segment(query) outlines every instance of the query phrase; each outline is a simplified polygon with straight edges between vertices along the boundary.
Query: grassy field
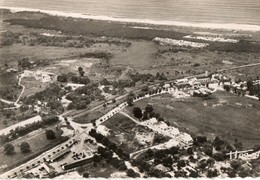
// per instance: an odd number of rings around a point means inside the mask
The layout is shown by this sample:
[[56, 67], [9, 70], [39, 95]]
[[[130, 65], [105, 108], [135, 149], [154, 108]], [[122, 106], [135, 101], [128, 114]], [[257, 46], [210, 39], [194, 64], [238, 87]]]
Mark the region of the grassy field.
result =
[[[55, 125], [54, 125], [46, 129], [52, 129], [56, 134], [56, 139], [54, 140], [48, 140], [46, 139], [45, 130], [41, 129], [35, 131], [29, 134], [11, 142], [15, 147], [15, 154], [11, 155], [5, 155], [2, 146], [0, 153], [1, 158], [0, 167], [1, 167], [5, 167], [7, 164], [7, 168], [14, 167], [21, 162], [22, 162], [27, 159], [31, 156], [40, 152], [44, 149], [46, 150], [46, 147], [53, 145], [51, 144], [56, 144], [61, 136], [61, 131], [57, 131], [55, 127]], [[24, 141], [28, 142], [30, 145], [31, 152], [25, 154], [21, 153], [19, 145]], [[4, 170], [1, 168], [0, 171], [1, 172]]]
[[[30, 19], [20, 17], [19, 12], [16, 17], [15, 14], [6, 14], [5, 19], [18, 18], [25, 19], [20, 21], [14, 20], [12, 25], [6, 25], [6, 28], [17, 33], [19, 28], [21, 33], [26, 33], [25, 29], [30, 32], [43, 33], [44, 31], [56, 34], [59, 30], [64, 34], [77, 36], [82, 35], [98, 39], [102, 36], [115, 37], [122, 41], [130, 41], [132, 45], [128, 48], [121, 46], [115, 46], [107, 43], [95, 44], [88, 48], [72, 48], [36, 46], [26, 46], [14, 44], [13, 48], [5, 47], [2, 53], [3, 57], [9, 58], [12, 57], [17, 58], [26, 56], [50, 59], [61, 58], [82, 52], [97, 50], [111, 52], [113, 56], [110, 61], [110, 66], [130, 66], [138, 71], [147, 73], [168, 72], [175, 77], [175, 71], [180, 71], [180, 76], [189, 75], [202, 72], [206, 70], [211, 71], [228, 67], [221, 61], [226, 60], [233, 62], [235, 66], [248, 63], [259, 62], [259, 51], [252, 52], [252, 49], [260, 50], [257, 44], [241, 42], [236, 45], [228, 43], [210, 43], [210, 48], [197, 50], [188, 48], [179, 48], [165, 47], [155, 44], [150, 40], [156, 37], [163, 37], [181, 39], [187, 33], [180, 33], [180, 31], [186, 32], [185, 28], [175, 28], [179, 30], [174, 31], [168, 27], [157, 27], [154, 29], [133, 29], [131, 24], [124, 24], [113, 22], [86, 20], [81, 19], [76, 21], [72, 18], [56, 17], [42, 15], [42, 19], [39, 21], [39, 14], [35, 13], [35, 16]], [[99, 74], [101, 69], [98, 68], [93, 70]], [[196, 63], [201, 65], [196, 68], [192, 66]], [[25, 25], [23, 27], [15, 24]], [[55, 24], [55, 26], [50, 26], [50, 24]], [[108, 68], [108, 72], [112, 70]]]
[[90, 111], [79, 116], [77, 116], [72, 120], [75, 122], [84, 124], [86, 123], [90, 123], [92, 120], [97, 119], [99, 118], [112, 109], [115, 108], [115, 104], [111, 103], [113, 104], [107, 104], [107, 106], [105, 107], [99, 108], [93, 111]]
[[104, 113], [102, 109], [98, 109], [100, 110], [95, 110], [94, 112], [90, 112], [79, 117], [74, 118], [73, 121], [79, 123], [85, 124], [86, 123], [91, 123], [91, 120], [97, 119], [97, 118], [101, 117]]
[[[211, 139], [217, 136], [223, 137], [233, 144], [236, 138], [243, 143], [245, 149], [249, 148], [260, 142], [260, 128], [260, 123], [259, 119], [260, 115], [260, 106], [259, 101], [254, 100], [224, 92], [215, 92], [215, 99], [205, 101], [200, 98], [189, 98], [182, 101], [173, 98], [168, 94], [147, 99], [136, 102], [134, 105], [143, 109], [149, 103], [153, 104], [155, 112], [159, 113], [174, 125], [177, 126], [191, 134], [196, 135], [204, 135]], [[129, 113], [132, 113], [132, 108], [128, 108]]]

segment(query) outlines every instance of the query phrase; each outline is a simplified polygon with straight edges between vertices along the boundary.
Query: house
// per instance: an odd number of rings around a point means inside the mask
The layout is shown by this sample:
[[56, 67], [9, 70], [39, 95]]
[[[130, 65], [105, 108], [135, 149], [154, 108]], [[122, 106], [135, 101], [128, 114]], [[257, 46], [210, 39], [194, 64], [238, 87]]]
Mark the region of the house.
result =
[[44, 82], [48, 82], [54, 79], [55, 74], [54, 73], [46, 72], [41, 71], [37, 70], [34, 75], [36, 80], [41, 80], [44, 84]]
[[191, 77], [193, 78], [189, 78], [188, 81], [188, 83], [191, 85], [195, 85], [193, 84], [197, 82], [197, 78], [195, 77]]
[[49, 178], [55, 176], [56, 173], [55, 168], [48, 164], [48, 163], [45, 162], [41, 164], [35, 168], [31, 169], [24, 174], [23, 177], [24, 178]]
[[71, 87], [73, 91], [78, 88], [81, 87], [85, 86], [85, 84], [79, 84], [71, 83], [67, 83], [67, 86]]
[[78, 167], [79, 166], [81, 166], [88, 163], [91, 163], [93, 160], [94, 155], [90, 156], [89, 156], [85, 158], [77, 160], [78, 161], [73, 161], [69, 163], [62, 166], [63, 169], [66, 170], [67, 170]]
[[24, 70], [24, 75], [27, 76], [34, 76], [34, 72], [29, 70]]
[[180, 135], [181, 141], [182, 142], [187, 145], [191, 145], [193, 143], [193, 139], [192, 138], [189, 134], [185, 133], [181, 133]]
[[156, 166], [155, 165], [155, 169], [161, 170], [159, 171], [166, 173], [164, 172], [169, 172], [170, 170], [170, 168], [163, 166], [165, 165], [159, 164]]
[[8, 69], [7, 68], [7, 72], [17, 72], [19, 70], [12, 68]]
[[99, 125], [96, 130], [97, 130], [97, 132], [102, 134], [104, 136], [108, 136], [110, 133], [111, 132], [110, 129], [109, 130], [106, 126], [100, 125]]
[[166, 89], [170, 88], [172, 86], [169, 84], [165, 84], [163, 87]]
[[55, 170], [52, 166], [47, 163], [42, 163], [42, 167], [48, 172], [46, 173], [50, 173], [49, 174], [55, 171]]
[[190, 81], [186, 78], [182, 78], [184, 79], [179, 79], [174, 82], [177, 84], [189, 83], [187, 82]]
[[233, 65], [233, 62], [227, 60], [223, 60], [222, 63], [225, 64], [229, 65]]
[[210, 82], [211, 81], [209, 77], [201, 77], [203, 78], [198, 78], [197, 81], [198, 82], [202, 84], [206, 84]]

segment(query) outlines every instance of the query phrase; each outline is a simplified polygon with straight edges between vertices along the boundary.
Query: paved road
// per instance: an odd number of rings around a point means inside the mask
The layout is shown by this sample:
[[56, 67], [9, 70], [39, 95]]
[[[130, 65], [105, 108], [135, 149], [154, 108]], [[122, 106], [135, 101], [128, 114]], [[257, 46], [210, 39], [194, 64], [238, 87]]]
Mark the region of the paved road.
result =
[[0, 98], [0, 101], [4, 102], [2, 103], [10, 104], [14, 104], [15, 102], [7, 100]]

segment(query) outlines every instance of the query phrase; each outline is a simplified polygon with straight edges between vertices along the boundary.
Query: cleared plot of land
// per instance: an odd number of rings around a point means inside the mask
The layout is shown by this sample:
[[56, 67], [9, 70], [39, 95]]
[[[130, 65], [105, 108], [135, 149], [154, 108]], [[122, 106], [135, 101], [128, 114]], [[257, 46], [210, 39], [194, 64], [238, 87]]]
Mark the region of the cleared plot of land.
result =
[[[46, 150], [47, 147], [58, 142], [58, 141], [61, 136], [61, 131], [57, 131], [55, 128], [55, 124], [47, 129], [52, 129], [56, 134], [56, 139], [52, 140], [48, 140], [46, 139], [45, 130], [40, 129], [20, 138], [11, 142], [14, 145], [15, 149], [15, 153], [11, 155], [6, 155], [3, 150], [3, 147], [1, 148], [0, 153], [1, 158], [0, 165], [0, 172], [3, 172], [3, 168], [5, 167], [7, 168], [14, 167], [18, 164], [24, 161], [29, 157], [40, 152], [44, 149]], [[28, 142], [30, 145], [31, 152], [27, 153], [22, 153], [19, 146], [24, 141]]]
[[118, 169], [117, 169], [111, 165], [104, 161], [105, 162], [96, 163], [95, 167], [92, 163], [90, 163], [78, 168], [78, 170], [79, 174], [83, 174], [85, 172], [89, 173], [89, 177], [92, 178], [97, 178], [101, 177], [105, 178], [109, 178], [113, 173], [118, 172]]
[[[161, 96], [157, 96], [149, 99], [145, 99], [137, 102], [133, 105], [144, 109], [148, 102], [149, 103], [153, 104], [155, 112], [159, 113], [173, 124], [177, 125], [181, 129], [185, 130], [191, 134], [196, 135], [204, 135], [211, 139], [217, 136], [223, 137], [232, 143], [234, 143], [235, 138], [242, 142], [245, 148], [249, 148], [260, 142], [260, 106], [259, 101], [237, 96], [226, 92], [217, 92], [214, 94], [215, 98], [210, 100], [204, 100], [200, 98], [191, 98], [180, 100], [175, 99], [167, 94]], [[129, 113], [132, 113], [132, 107], [128, 107]]]
[[127, 117], [121, 114], [117, 114], [111, 118], [103, 123], [102, 125], [106, 126], [107, 128], [111, 130], [109, 135], [108, 136], [109, 140], [110, 140], [115, 143], [125, 151], [128, 153], [131, 153], [142, 149], [148, 147], [152, 146], [159, 143], [163, 143], [169, 140], [169, 138], [163, 136], [156, 133], [144, 126], [138, 125], [130, 119]]
[[136, 127], [136, 124], [130, 119], [120, 114], [117, 114], [111, 118], [103, 123], [101, 124], [103, 125], [110, 129], [112, 131], [108, 137], [111, 141], [119, 145], [123, 145], [121, 146], [128, 151], [133, 151], [133, 149], [136, 145], [133, 144], [138, 142], [134, 141], [134, 132], [131, 131]]
[[21, 84], [25, 86], [25, 90], [23, 94], [22, 93], [22, 97], [24, 97], [32, 95], [36, 93], [37, 92], [44, 90], [45, 88], [49, 83], [43, 83], [39, 80], [37, 80], [33, 77], [23, 77], [21, 83]]

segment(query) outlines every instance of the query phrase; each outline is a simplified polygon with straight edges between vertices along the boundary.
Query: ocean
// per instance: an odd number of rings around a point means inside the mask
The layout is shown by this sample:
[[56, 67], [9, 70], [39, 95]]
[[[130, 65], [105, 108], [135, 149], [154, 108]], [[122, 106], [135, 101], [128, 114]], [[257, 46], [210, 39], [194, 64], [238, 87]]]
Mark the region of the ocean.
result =
[[85, 15], [104, 16], [118, 18], [141, 19], [160, 21], [176, 21], [181, 22], [204, 23], [214, 23], [223, 24], [227, 23], [240, 24], [260, 25], [260, 0], [0, 0], [0, 6], [17, 7], [29, 8], [45, 10], [60, 11], [71, 13], [80, 13]]

